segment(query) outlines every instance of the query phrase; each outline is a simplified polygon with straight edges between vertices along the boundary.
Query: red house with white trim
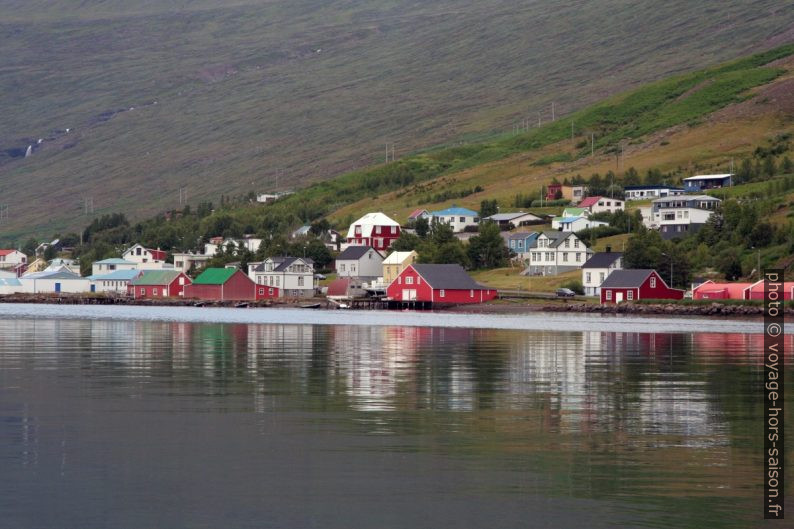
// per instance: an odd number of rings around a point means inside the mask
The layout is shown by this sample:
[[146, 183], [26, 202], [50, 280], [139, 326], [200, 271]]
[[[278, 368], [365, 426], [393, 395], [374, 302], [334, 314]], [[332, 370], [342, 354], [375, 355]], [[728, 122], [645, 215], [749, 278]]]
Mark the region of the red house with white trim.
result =
[[351, 224], [347, 233], [346, 242], [351, 246], [370, 246], [381, 253], [390, 247], [393, 241], [399, 238], [401, 230], [399, 223], [380, 212], [368, 213]]
[[387, 297], [390, 301], [409, 302], [419, 302], [437, 304], [463, 304], [480, 303], [494, 299], [497, 295], [497, 291], [477, 283], [468, 275], [460, 265], [454, 264], [412, 264], [403, 270], [392, 282], [387, 288]]
[[277, 298], [279, 294], [277, 287], [258, 285], [239, 269], [233, 268], [207, 268], [190, 284], [185, 286], [184, 297], [211, 300], [249, 301]]
[[643, 299], [668, 299], [673, 300], [684, 299], [684, 290], [670, 288], [657, 272], [651, 269], [625, 269], [623, 270], [614, 270], [601, 285], [601, 304], [620, 303], [626, 301], [635, 301]]
[[185, 286], [190, 284], [191, 280], [188, 276], [181, 272], [173, 270], [145, 270], [128, 284], [128, 294], [136, 299], [151, 298], [174, 297], [179, 297], [183, 296]]

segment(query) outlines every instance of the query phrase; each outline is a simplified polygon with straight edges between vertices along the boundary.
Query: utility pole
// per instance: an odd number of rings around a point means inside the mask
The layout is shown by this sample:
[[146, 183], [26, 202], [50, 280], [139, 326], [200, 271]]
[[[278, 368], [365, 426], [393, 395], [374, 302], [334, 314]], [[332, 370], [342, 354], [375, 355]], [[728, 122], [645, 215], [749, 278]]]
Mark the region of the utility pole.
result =
[[595, 156], [594, 155], [594, 133], [591, 133], [591, 157]]
[[9, 204], [0, 204], [0, 224], [3, 224], [4, 222], [9, 220]]
[[84, 214], [87, 215], [92, 214], [94, 211], [93, 197], [84, 197]]
[[538, 128], [542, 127], [541, 126], [541, 113], [542, 112], [538, 111]]
[[555, 104], [556, 103], [552, 102], [552, 121], [555, 121]]

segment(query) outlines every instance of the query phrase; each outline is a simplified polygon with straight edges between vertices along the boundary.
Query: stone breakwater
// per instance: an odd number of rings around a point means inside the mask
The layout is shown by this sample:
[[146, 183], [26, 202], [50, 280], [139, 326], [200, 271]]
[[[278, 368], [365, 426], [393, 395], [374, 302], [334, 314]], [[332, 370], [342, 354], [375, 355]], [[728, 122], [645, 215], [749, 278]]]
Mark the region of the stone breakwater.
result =
[[[549, 312], [571, 312], [617, 314], [656, 314], [706, 316], [763, 316], [764, 311], [763, 306], [755, 305], [722, 304], [718, 303], [692, 305], [674, 304], [640, 304], [626, 303], [618, 305], [606, 305], [575, 303], [542, 306], [541, 310]], [[794, 309], [786, 307], [785, 314], [794, 314]]]
[[238, 301], [228, 300], [224, 301], [175, 298], [145, 299], [137, 299], [121, 296], [114, 296], [67, 294], [58, 295], [46, 294], [13, 294], [0, 297], [0, 302], [7, 303], [51, 304], [74, 305], [123, 305], [177, 307], [273, 307], [283, 306], [287, 307], [310, 303], [320, 303], [325, 306], [326, 300], [310, 299], [281, 299], [277, 301], [269, 300], [247, 301]]

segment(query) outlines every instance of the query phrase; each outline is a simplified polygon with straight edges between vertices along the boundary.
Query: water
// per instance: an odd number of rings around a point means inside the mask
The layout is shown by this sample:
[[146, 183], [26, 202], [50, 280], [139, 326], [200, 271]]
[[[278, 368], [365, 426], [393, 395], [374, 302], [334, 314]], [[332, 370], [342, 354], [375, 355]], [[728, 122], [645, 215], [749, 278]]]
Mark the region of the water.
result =
[[[758, 321], [623, 318], [558, 315], [507, 316], [379, 313], [261, 310], [205, 310], [32, 306], [0, 306], [0, 527], [182, 527], [455, 528], [584, 527], [784, 527], [761, 521], [761, 340]], [[447, 327], [414, 327], [424, 320]]]

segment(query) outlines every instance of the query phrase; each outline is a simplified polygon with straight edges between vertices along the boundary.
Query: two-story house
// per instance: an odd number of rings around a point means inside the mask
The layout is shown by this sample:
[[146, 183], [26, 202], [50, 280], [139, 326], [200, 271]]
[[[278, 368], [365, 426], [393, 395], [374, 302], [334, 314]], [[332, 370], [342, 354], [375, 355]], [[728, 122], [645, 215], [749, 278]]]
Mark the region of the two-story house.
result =
[[383, 283], [388, 286], [404, 269], [413, 264], [418, 260], [418, 255], [416, 251], [398, 252], [395, 251], [388, 255], [382, 264], [382, 271]]
[[600, 213], [604, 212], [611, 213], [624, 209], [625, 205], [624, 200], [600, 196], [594, 196], [586, 198], [579, 203], [577, 207], [588, 210], [592, 214]]
[[612, 272], [623, 268], [622, 257], [622, 252], [611, 252], [608, 247], [606, 252], [600, 252], [593, 255], [582, 266], [582, 282], [586, 296], [600, 296], [601, 285]]
[[136, 270], [138, 267], [138, 263], [118, 258], [109, 258], [99, 261], [95, 261], [92, 265], [92, 275], [96, 276], [110, 273], [119, 270]]
[[676, 196], [684, 194], [684, 189], [677, 187], [665, 185], [639, 185], [635, 186], [624, 186], [624, 195], [627, 201], [638, 200], [649, 200], [671, 196]]
[[27, 257], [24, 253], [14, 249], [0, 249], [0, 270], [6, 270], [14, 272], [14, 274], [18, 276], [25, 272], [27, 265]]
[[338, 278], [348, 278], [357, 279], [363, 281], [372, 281], [381, 276], [382, 270], [383, 256], [373, 248], [368, 246], [349, 246], [335, 259], [336, 270]]
[[381, 212], [375, 212], [373, 213], [368, 213], [352, 223], [347, 231], [346, 241], [349, 246], [370, 246], [379, 252], [388, 249], [391, 245], [393, 241], [399, 237], [401, 231], [400, 224]]
[[529, 266], [523, 273], [527, 275], [555, 275], [565, 272], [578, 269], [589, 259], [593, 252], [572, 232], [546, 231], [539, 235], [534, 245], [529, 251]]
[[139, 244], [135, 244], [124, 252], [122, 255], [123, 260], [136, 263], [138, 269], [157, 269], [172, 268], [171, 264], [166, 263], [167, 256], [167, 252], [158, 249], [156, 250], [146, 248]]
[[534, 244], [540, 234], [537, 232], [521, 232], [508, 235], [506, 242], [509, 249], [516, 254], [516, 258], [524, 260], [529, 258], [529, 250]]
[[668, 239], [684, 237], [699, 230], [709, 219], [721, 202], [718, 198], [705, 195], [683, 195], [657, 199], [652, 202], [651, 217], [648, 227], [658, 229], [664, 239]]
[[287, 257], [270, 257], [257, 265], [249, 267], [249, 277], [259, 285], [278, 287], [279, 297], [312, 297], [315, 291], [314, 278], [314, 263], [310, 258]]

